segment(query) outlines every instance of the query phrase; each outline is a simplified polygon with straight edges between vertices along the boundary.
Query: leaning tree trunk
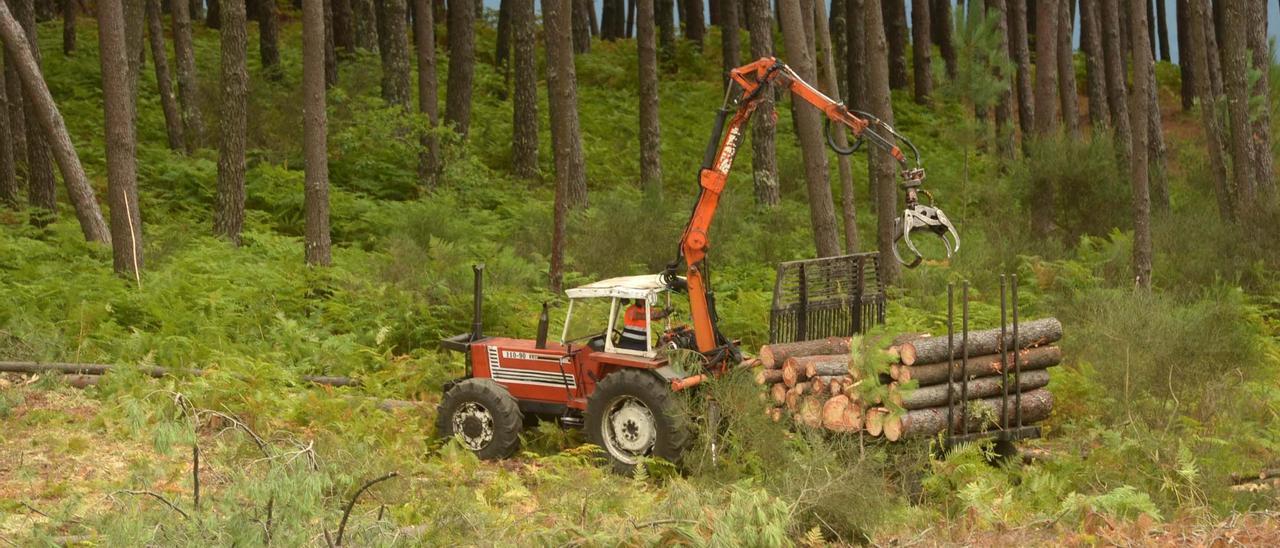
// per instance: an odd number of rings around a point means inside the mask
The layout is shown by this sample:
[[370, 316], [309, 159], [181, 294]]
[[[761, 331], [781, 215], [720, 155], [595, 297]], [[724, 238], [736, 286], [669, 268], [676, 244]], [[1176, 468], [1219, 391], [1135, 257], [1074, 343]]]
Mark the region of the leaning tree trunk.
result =
[[1059, 0], [1059, 6], [1056, 50], [1057, 54], [1059, 93], [1063, 120], [1069, 135], [1074, 139], [1078, 140], [1082, 137], [1079, 123], [1077, 90], [1072, 47], [1073, 28], [1074, 0]]
[[970, 357], [966, 368], [961, 358], [955, 358], [954, 363], [944, 360], [938, 363], [920, 364], [896, 368], [897, 375], [892, 377], [900, 383], [915, 380], [919, 386], [928, 386], [946, 383], [948, 378], [955, 382], [967, 377], [972, 379], [994, 376], [1006, 372], [1023, 371], [1039, 370], [1058, 365], [1061, 361], [1061, 350], [1055, 346], [1043, 346], [1034, 348], [1018, 350], [1015, 364], [1015, 352], [1008, 351], [1006, 358], [997, 353]]
[[[1013, 336], [1013, 326], [1007, 326], [1003, 340], [1007, 348], [1025, 348], [1053, 343], [1062, 338], [1062, 324], [1055, 317], [1018, 323], [1018, 335], [1016, 341]], [[918, 363], [938, 363], [948, 359], [948, 337], [925, 337], [906, 342], [901, 345], [899, 351], [902, 363], [909, 366]], [[967, 344], [970, 356], [993, 354], [1000, 350], [1002, 341], [1000, 328], [969, 332]], [[965, 345], [961, 334], [957, 333], [952, 343], [952, 356], [959, 359], [963, 354]]]
[[1258, 199], [1254, 177], [1256, 172], [1248, 166], [1255, 165], [1256, 158], [1251, 141], [1252, 128], [1249, 110], [1248, 65], [1246, 61], [1247, 9], [1242, 3], [1228, 2], [1225, 8], [1228, 27], [1233, 30], [1220, 36], [1222, 42], [1223, 76], [1230, 122], [1230, 145], [1237, 203], [1241, 205], [1241, 212], [1248, 221], [1257, 211]]
[[1123, 166], [1128, 163], [1132, 148], [1132, 131], [1129, 118], [1126, 80], [1123, 59], [1126, 54], [1121, 48], [1120, 30], [1117, 0], [1101, 0], [1100, 20], [1103, 33], [1104, 59], [1107, 84], [1108, 104], [1111, 114], [1118, 163]]
[[240, 244], [245, 212], [245, 187], [247, 112], [247, 92], [248, 76], [246, 66], [247, 49], [245, 4], [238, 1], [230, 1], [221, 6], [221, 66], [222, 98], [220, 114], [220, 143], [214, 227], [215, 234], [225, 237], [236, 246]]
[[1154, 85], [1153, 78], [1152, 58], [1149, 54], [1150, 40], [1146, 18], [1146, 1], [1131, 2], [1132, 46], [1132, 60], [1134, 79], [1130, 116], [1133, 135], [1130, 170], [1132, 189], [1132, 201], [1134, 225], [1133, 258], [1133, 277], [1137, 286], [1146, 289], [1150, 289], [1152, 272], [1151, 213], [1151, 207], [1148, 153], [1149, 109], [1154, 107], [1150, 102], [1150, 94]]
[[167, 52], [165, 44], [160, 0], [146, 0], [147, 28], [159, 95], [166, 126], [169, 147], [173, 150], [183, 150], [185, 139], [181, 113], [173, 90], [169, 72]]
[[963, 390], [969, 399], [980, 399], [1001, 396], [1007, 387], [1011, 400], [1019, 387], [1024, 393], [1049, 385], [1050, 378], [1047, 370], [1031, 370], [1022, 372], [1018, 377], [1018, 383], [1009, 375], [1007, 383], [1002, 376], [991, 376], [971, 380], [966, 387], [961, 383], [953, 382], [921, 387], [906, 393], [903, 397], [902, 408], [909, 410], [948, 406], [948, 396], [948, 389], [950, 388], [950, 402], [960, 403]]
[[8, 58], [19, 77], [26, 94], [24, 105], [28, 115], [28, 130], [34, 129], [46, 135], [67, 187], [69, 197], [74, 206], [83, 234], [88, 241], [107, 243], [111, 242], [111, 236], [97, 203], [94, 193], [74, 148], [63, 118], [52, 98], [26, 34], [5, 3], [0, 3], [0, 38], [4, 43]]
[[471, 2], [460, 1], [451, 3], [448, 15], [449, 76], [447, 82], [446, 97], [445, 124], [450, 127], [465, 140], [469, 130], [475, 58], [475, 5]]
[[1088, 93], [1088, 106], [1090, 121], [1095, 130], [1109, 127], [1110, 108], [1107, 103], [1105, 64], [1103, 59], [1102, 32], [1099, 19], [1100, 15], [1099, 0], [1080, 0], [1081, 35], [1082, 49], [1085, 55]]
[[523, 178], [535, 178], [538, 173], [538, 134], [539, 128], [537, 83], [536, 34], [534, 10], [534, 0], [508, 0], [512, 5], [512, 27], [514, 46], [513, 151], [513, 167], [516, 175]]
[[61, 0], [61, 6], [63, 21], [63, 39], [62, 48], [65, 55], [69, 56], [73, 55], [76, 49], [77, 42], [76, 29], [76, 19], [78, 11], [76, 5], [76, 0]]
[[382, 14], [386, 16], [385, 29], [388, 35], [382, 42], [384, 54], [382, 58], [382, 97], [390, 104], [398, 106], [408, 112], [411, 107], [412, 93], [410, 81], [410, 64], [408, 50], [406, 22], [407, 23], [406, 0], [382, 0], [384, 7]]
[[920, 104], [927, 104], [932, 91], [931, 57], [930, 30], [930, 20], [929, 5], [932, 0], [912, 0], [912, 34], [914, 82], [914, 100]]
[[[98, 3], [99, 50], [101, 63], [108, 190], [108, 199], [112, 212], [110, 225], [113, 245], [113, 267], [116, 273], [138, 276], [143, 265], [142, 248], [142, 226], [138, 206], [134, 104], [129, 81], [125, 32], [124, 9], [121, 2], [103, 1]], [[154, 7], [156, 27], [159, 17], [158, 1], [148, 1], [148, 8]]]
[[[41, 99], [32, 96], [31, 84], [27, 82], [28, 76], [22, 75], [24, 100], [26, 155], [29, 204], [36, 210], [32, 215], [32, 223], [42, 227], [57, 216], [56, 181], [50, 156], [50, 143], [36, 112], [32, 105]], [[37, 30], [32, 0], [18, 0], [13, 2], [14, 14], [22, 27], [27, 45], [41, 79], [43, 80], [41, 69], [41, 54], [37, 39]]]
[[[838, 78], [828, 19], [823, 2], [814, 2], [815, 33], [819, 58], [820, 87], [822, 92], [832, 98], [839, 98]], [[841, 205], [845, 248], [847, 253], [855, 253], [859, 248], [859, 241], [854, 191], [853, 172], [849, 156], [837, 155], [837, 163], [841, 186]], [[832, 136], [837, 146], [844, 148], [848, 146], [848, 140], [845, 131], [838, 131]]]
[[[877, 240], [880, 256], [878, 269], [881, 281], [886, 284], [892, 284], [896, 281], [899, 265], [892, 252], [895, 241], [894, 225], [898, 211], [896, 202], [897, 196], [896, 163], [888, 153], [874, 146], [868, 163], [870, 178], [874, 183], [877, 206]], [[889, 87], [889, 71], [883, 23], [881, 19], [880, 0], [866, 0], [865, 21], [867, 52], [867, 104], [869, 112], [892, 126], [894, 118]]]
[[1221, 58], [1222, 58], [1217, 29], [1213, 13], [1215, 9], [1211, 7], [1208, 16], [1198, 22], [1205, 27], [1205, 42], [1208, 71], [1209, 78], [1213, 92], [1218, 96], [1224, 96], [1224, 89]]
[[280, 76], [280, 56], [278, 44], [277, 17], [277, 9], [275, 0], [258, 0], [256, 15], [260, 31], [259, 50], [260, 58], [265, 74], [270, 78], [275, 79]]
[[639, 98], [640, 154], [640, 177], [641, 185], [647, 192], [660, 193], [662, 186], [662, 175], [660, 147], [659, 99], [657, 56], [653, 0], [639, 0], [637, 8], [637, 34]]
[[891, 89], [905, 89], [909, 84], [906, 60], [907, 38], [908, 33], [904, 2], [899, 0], [881, 1], [883, 26], [888, 46], [889, 80]]
[[[1194, 81], [1196, 89], [1195, 93], [1201, 98], [1201, 115], [1210, 169], [1210, 177], [1213, 182], [1220, 219], [1229, 222], [1235, 219], [1234, 203], [1229, 174], [1226, 165], [1226, 156], [1223, 131], [1218, 116], [1220, 105], [1219, 96], [1213, 93], [1211, 79], [1204, 77], [1196, 77]], [[1206, 25], [1198, 23], [1209, 17], [1208, 0], [1188, 0], [1187, 21], [1192, 22], [1187, 31], [1190, 46], [1181, 50], [1180, 54], [1189, 54], [1189, 61], [1193, 73], [1198, 76], [1208, 74], [1208, 51], [1206, 44]], [[1184, 58], [1179, 61], [1186, 64], [1188, 59]]]
[[194, 152], [202, 142], [204, 131], [198, 104], [199, 89], [197, 83], [190, 17], [187, 11], [188, 7], [187, 0], [172, 0], [171, 4], [178, 98], [184, 135], [184, 148], [189, 153]]
[[1032, 85], [1033, 81], [1028, 44], [1027, 5], [1020, 0], [1009, 0], [1008, 21], [1009, 25], [1008, 34], [1011, 54], [1016, 66], [1016, 82], [1019, 126], [1021, 133], [1021, 144], [1024, 155], [1028, 150], [1034, 131], [1034, 107]]
[[[829, 181], [825, 142], [822, 137], [821, 112], [811, 104], [795, 104], [794, 112], [797, 132], [804, 161], [811, 221], [818, 256], [827, 257], [840, 255], [840, 248], [837, 224]], [[815, 61], [810, 57], [806, 42], [808, 35], [804, 25], [799, 1], [784, 1], [781, 5], [782, 19], [781, 24], [785, 46], [790, 55], [789, 64], [801, 78], [807, 81], [816, 81]]]
[[20, 201], [20, 190], [16, 175], [16, 167], [11, 132], [10, 118], [5, 80], [9, 76], [0, 70], [0, 138], [0, 161], [0, 204], [14, 210], [19, 209]]
[[27, 145], [26, 138], [27, 134], [24, 104], [25, 100], [22, 80], [17, 70], [17, 62], [6, 48], [4, 54], [5, 94], [7, 102], [10, 129], [8, 134], [15, 162], [15, 167], [22, 178], [26, 179], [25, 167], [26, 169]]
[[304, 160], [305, 262], [310, 265], [327, 266], [331, 263], [328, 185], [326, 89], [324, 58], [325, 23], [324, 0], [303, 0], [303, 68]]
[[550, 284], [552, 292], [559, 292], [562, 284], [564, 255], [566, 244], [566, 220], [574, 186], [580, 185], [585, 189], [585, 169], [577, 108], [576, 79], [570, 31], [572, 20], [571, 0], [542, 0], [544, 31], [547, 43], [548, 101], [556, 179], [550, 272]]
[[1271, 146], [1271, 107], [1269, 77], [1273, 63], [1267, 35], [1268, 21], [1268, 10], [1263, 2], [1249, 3], [1248, 47], [1252, 54], [1251, 58], [1253, 73], [1257, 75], [1251, 90], [1251, 111], [1252, 143], [1256, 160], [1254, 164], [1254, 178], [1258, 187], [1258, 197], [1264, 208], [1268, 209], [1276, 207], [1276, 188], [1273, 153]]
[[[769, 209], [776, 208], [780, 203], [780, 193], [777, 169], [775, 142], [776, 125], [774, 97], [773, 93], [764, 93], [756, 108], [751, 127], [753, 189], [757, 206]], [[756, 59], [773, 56], [773, 35], [769, 0], [743, 0], [746, 2], [747, 22], [750, 38], [750, 51], [752, 59]]]

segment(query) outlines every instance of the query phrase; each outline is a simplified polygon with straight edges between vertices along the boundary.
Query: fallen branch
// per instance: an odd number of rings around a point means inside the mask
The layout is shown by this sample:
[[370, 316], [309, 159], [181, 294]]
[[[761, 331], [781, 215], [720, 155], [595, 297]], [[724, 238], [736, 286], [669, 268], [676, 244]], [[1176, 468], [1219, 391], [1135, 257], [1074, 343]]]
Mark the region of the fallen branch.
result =
[[341, 546], [346, 524], [355, 504], [360, 496], [371, 487], [376, 484], [393, 478], [399, 476], [398, 472], [391, 472], [383, 476], [374, 479], [366, 483], [352, 496], [345, 509], [338, 528], [334, 545]]
[[179, 514], [185, 519], [189, 519], [189, 515], [184, 511], [162, 496], [150, 490], [120, 490], [112, 493], [113, 496], [116, 493], [123, 493], [140, 496], [150, 496], [161, 502]]
[[[79, 363], [0, 361], [0, 372], [35, 374], [60, 373], [67, 375], [88, 375], [101, 376], [116, 370], [119, 366], [103, 364]], [[138, 370], [151, 377], [176, 376], [180, 375], [201, 376], [206, 372], [201, 369], [180, 369], [155, 366], [138, 366]], [[348, 377], [303, 375], [302, 380], [316, 384], [331, 386], [360, 386], [360, 380]], [[99, 379], [93, 379], [93, 384]]]

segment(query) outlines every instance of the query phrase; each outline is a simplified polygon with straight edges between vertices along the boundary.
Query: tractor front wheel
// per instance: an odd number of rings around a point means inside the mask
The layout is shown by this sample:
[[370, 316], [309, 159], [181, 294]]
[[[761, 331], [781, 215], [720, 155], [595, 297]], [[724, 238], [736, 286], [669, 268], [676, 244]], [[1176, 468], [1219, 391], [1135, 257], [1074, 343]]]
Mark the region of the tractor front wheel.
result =
[[601, 447], [617, 473], [631, 474], [642, 457], [659, 457], [678, 465], [691, 439], [691, 429], [678, 396], [671, 390], [670, 386], [648, 371], [625, 369], [608, 375], [598, 384], [589, 398], [586, 415], [586, 429], [591, 442]]
[[458, 383], [446, 392], [437, 410], [437, 434], [442, 437], [457, 436], [465, 446], [481, 458], [486, 460], [506, 458], [514, 454], [519, 447], [523, 418], [516, 401], [504, 387], [489, 379], [471, 378]]

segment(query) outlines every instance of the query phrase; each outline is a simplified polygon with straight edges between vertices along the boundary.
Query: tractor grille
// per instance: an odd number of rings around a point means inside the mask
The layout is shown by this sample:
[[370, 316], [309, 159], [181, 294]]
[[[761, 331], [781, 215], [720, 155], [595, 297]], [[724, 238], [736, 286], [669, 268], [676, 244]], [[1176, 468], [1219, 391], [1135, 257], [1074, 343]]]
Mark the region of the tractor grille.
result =
[[779, 263], [775, 284], [770, 320], [769, 343], [802, 341], [835, 336], [848, 337], [884, 322], [886, 294], [878, 276], [879, 253], [872, 252], [833, 257]]

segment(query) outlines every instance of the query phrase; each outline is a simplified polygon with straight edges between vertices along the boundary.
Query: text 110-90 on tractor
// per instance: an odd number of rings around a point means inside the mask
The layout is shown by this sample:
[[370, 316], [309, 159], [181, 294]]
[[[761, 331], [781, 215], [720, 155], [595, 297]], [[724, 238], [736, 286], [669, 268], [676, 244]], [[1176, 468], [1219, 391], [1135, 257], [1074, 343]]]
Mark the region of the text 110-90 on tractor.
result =
[[[446, 384], [436, 425], [440, 435], [455, 436], [482, 458], [504, 458], [516, 452], [525, 419], [552, 418], [564, 426], [585, 427], [590, 441], [603, 449], [617, 471], [630, 472], [642, 457], [658, 457], [678, 463], [691, 435], [677, 392], [696, 386], [741, 360], [737, 344], [718, 332], [714, 297], [705, 260], [709, 230], [745, 128], [758, 103], [776, 85], [821, 111], [827, 118], [826, 131], [830, 148], [841, 154], [853, 154], [865, 139], [889, 152], [901, 165], [906, 208], [896, 222], [897, 240], [906, 242], [912, 260], [902, 259], [896, 244], [892, 253], [909, 268], [920, 264], [922, 258], [911, 239], [913, 232], [928, 232], [942, 239], [948, 256], [958, 250], [960, 238], [942, 210], [918, 202], [925, 176], [917, 149], [890, 126], [866, 112], [852, 111], [800, 79], [792, 69], [774, 58], [763, 58], [730, 72], [733, 83], [717, 116], [699, 174], [699, 191], [695, 207], [680, 240], [677, 257], [661, 274], [612, 278], [565, 291], [570, 303], [560, 341], [547, 342], [548, 316], [544, 305], [536, 340], [486, 336], [481, 332], [482, 268], [477, 266], [473, 331], [441, 341], [445, 348], [465, 354], [466, 376]], [[665, 328], [656, 347], [647, 321], [644, 350], [621, 347], [617, 327], [620, 308], [639, 300], [646, 320], [654, 317], [654, 306], [673, 292], [687, 293], [692, 325]], [[587, 318], [600, 326], [583, 337], [569, 339], [575, 305], [589, 302], [608, 303], [608, 318]], [[702, 371], [687, 373], [672, 368], [666, 349], [684, 348], [701, 355]], [[855, 145], [839, 148], [831, 133], [832, 120], [853, 134]], [[909, 166], [898, 143], [902, 143], [914, 154], [914, 166]], [[686, 266], [685, 276], [676, 275], [681, 262]]]

